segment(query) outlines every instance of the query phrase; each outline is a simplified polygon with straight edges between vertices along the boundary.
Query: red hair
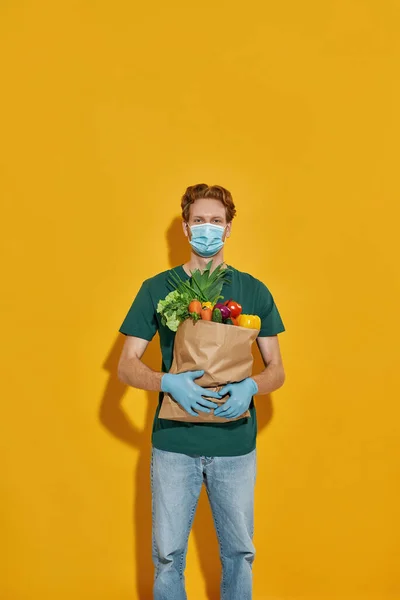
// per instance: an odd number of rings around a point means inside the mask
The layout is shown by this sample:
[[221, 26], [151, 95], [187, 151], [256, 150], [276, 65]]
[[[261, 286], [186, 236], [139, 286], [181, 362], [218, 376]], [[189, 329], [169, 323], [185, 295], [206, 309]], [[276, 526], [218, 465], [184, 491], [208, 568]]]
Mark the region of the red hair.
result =
[[197, 199], [204, 198], [209, 198], [218, 200], [222, 202], [225, 208], [227, 222], [231, 222], [236, 213], [235, 205], [234, 204], [231, 193], [223, 187], [218, 185], [209, 186], [203, 183], [190, 186], [187, 188], [181, 200], [182, 216], [183, 220], [187, 222], [189, 219], [190, 207]]

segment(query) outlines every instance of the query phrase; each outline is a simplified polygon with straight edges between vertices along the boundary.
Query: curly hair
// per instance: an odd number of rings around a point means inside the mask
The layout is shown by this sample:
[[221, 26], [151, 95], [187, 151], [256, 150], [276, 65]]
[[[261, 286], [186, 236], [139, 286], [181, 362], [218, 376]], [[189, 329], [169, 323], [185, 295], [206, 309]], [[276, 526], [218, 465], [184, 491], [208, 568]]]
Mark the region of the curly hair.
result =
[[209, 186], [206, 184], [202, 183], [187, 187], [187, 188], [181, 199], [182, 217], [184, 221], [188, 222], [189, 219], [190, 207], [197, 199], [204, 198], [209, 198], [221, 201], [225, 207], [227, 222], [231, 222], [236, 213], [236, 209], [230, 192], [223, 187], [218, 185]]

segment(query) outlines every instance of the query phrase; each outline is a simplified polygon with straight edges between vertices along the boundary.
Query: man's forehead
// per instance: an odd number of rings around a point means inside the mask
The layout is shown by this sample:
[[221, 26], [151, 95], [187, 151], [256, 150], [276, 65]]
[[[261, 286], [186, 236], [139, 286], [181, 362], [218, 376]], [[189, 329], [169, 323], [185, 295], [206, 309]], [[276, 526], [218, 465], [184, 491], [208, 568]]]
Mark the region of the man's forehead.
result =
[[218, 212], [204, 211], [200, 213], [198, 211], [195, 213], [193, 213], [192, 217], [195, 218], [200, 218], [205, 216], [216, 217], [221, 217], [225, 216], [224, 212]]
[[225, 216], [225, 208], [223, 204], [218, 201], [216, 203], [212, 202], [212, 203], [205, 202], [200, 204], [197, 200], [191, 207], [191, 213], [193, 217], [198, 216]]

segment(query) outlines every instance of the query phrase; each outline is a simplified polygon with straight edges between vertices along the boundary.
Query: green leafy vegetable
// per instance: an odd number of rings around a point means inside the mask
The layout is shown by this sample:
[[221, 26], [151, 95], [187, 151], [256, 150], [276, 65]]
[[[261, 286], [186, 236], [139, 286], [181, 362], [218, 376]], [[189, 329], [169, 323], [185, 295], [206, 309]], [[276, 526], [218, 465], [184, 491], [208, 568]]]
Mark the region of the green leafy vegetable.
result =
[[164, 300], [159, 300], [157, 307], [157, 311], [161, 316], [161, 323], [173, 331], [176, 332], [179, 325], [182, 321], [189, 317], [188, 307], [190, 300], [188, 293], [181, 293], [175, 289], [167, 295]]
[[195, 320], [202, 318], [197, 313], [189, 312], [188, 310], [190, 302], [195, 299], [205, 302], [210, 302], [214, 305], [222, 297], [221, 293], [224, 282], [230, 282], [229, 276], [231, 270], [218, 265], [211, 273], [212, 259], [202, 272], [198, 269], [192, 270], [190, 279], [184, 281], [175, 270], [172, 270], [171, 279], [167, 281], [175, 289], [167, 295], [165, 299], [158, 302], [157, 311], [161, 316], [161, 323], [176, 332], [180, 323], [189, 317]]
[[172, 270], [172, 280], [168, 281], [174, 288], [182, 294], [189, 294], [190, 300], [197, 299], [203, 302], [210, 302], [214, 304], [222, 297], [221, 293], [224, 282], [230, 283], [229, 275], [230, 273], [230, 268], [223, 268], [222, 263], [215, 268], [211, 273], [212, 259], [202, 272], [198, 269], [191, 271], [191, 278], [187, 281], [183, 281], [176, 271]]

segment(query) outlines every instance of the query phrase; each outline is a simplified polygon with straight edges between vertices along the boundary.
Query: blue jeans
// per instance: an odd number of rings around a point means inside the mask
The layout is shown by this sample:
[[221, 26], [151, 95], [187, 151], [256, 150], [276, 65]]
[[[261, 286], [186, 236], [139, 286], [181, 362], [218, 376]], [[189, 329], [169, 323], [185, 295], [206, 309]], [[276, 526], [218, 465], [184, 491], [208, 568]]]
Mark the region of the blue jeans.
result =
[[255, 548], [253, 544], [254, 524], [254, 487], [256, 476], [256, 449], [246, 455], [213, 457], [194, 455], [189, 455], [161, 450], [152, 446], [151, 467], [152, 511], [152, 554], [155, 570], [154, 577], [153, 596], [154, 600], [187, 600], [184, 573], [189, 536], [203, 482], [204, 481], [209, 499], [219, 544], [222, 568], [221, 591], [221, 600], [250, 600], [252, 596], [252, 565], [255, 555]]

